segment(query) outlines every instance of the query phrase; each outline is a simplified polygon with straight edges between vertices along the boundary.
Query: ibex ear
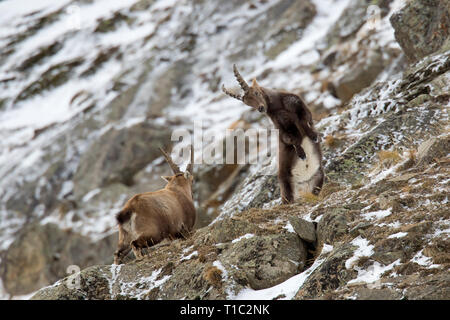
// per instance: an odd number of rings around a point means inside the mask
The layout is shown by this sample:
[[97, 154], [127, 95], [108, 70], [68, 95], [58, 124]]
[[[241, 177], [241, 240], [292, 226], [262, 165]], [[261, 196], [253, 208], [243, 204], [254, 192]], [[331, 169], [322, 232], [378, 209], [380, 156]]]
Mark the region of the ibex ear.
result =
[[189, 179], [190, 175], [191, 174], [187, 171], [185, 172], [184, 173], [184, 177], [185, 179]]
[[256, 78], [253, 78], [252, 83], [252, 87], [259, 87], [259, 85], [256, 80]]
[[167, 182], [171, 182], [170, 181], [172, 177], [173, 176], [161, 176], [161, 178]]

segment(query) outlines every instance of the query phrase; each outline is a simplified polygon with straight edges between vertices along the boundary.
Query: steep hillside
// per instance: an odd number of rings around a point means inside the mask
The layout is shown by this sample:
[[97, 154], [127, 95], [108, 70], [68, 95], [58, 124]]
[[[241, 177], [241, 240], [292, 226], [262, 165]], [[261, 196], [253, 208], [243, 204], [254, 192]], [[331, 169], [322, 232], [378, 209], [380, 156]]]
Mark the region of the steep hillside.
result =
[[[445, 1], [371, 1], [357, 0], [223, 1], [184, 0], [74, 1], [47, 1], [19, 6], [7, 1], [1, 2], [0, 115], [0, 297], [6, 298], [35, 293], [33, 299], [398, 299], [449, 298], [449, 138], [450, 74], [449, 7]], [[202, 128], [204, 137], [215, 136], [215, 143], [222, 143], [227, 128], [271, 128], [271, 122], [221, 93], [220, 84], [233, 85], [232, 64], [236, 63], [246, 78], [256, 77], [263, 86], [286, 89], [302, 95], [313, 111], [316, 126], [321, 134], [327, 178], [322, 194], [291, 205], [280, 205], [274, 158], [269, 164], [226, 165], [198, 163], [195, 167], [194, 191], [198, 215], [196, 230], [187, 240], [168, 241], [150, 249], [146, 258], [119, 266], [111, 265], [117, 237], [114, 215], [130, 195], [163, 187], [160, 176], [170, 173], [156, 147], [172, 145], [171, 134], [176, 129]], [[84, 269], [74, 278], [66, 278], [70, 264]], [[196, 155], [204, 148], [196, 135]], [[80, 280], [78, 289], [72, 286], [74, 279]]]
[[[80, 288], [69, 290], [74, 278], [66, 278], [38, 292], [32, 299], [306, 299], [449, 299], [449, 232], [448, 177], [450, 169], [448, 155], [450, 143], [448, 109], [449, 53], [431, 57], [425, 68], [417, 65], [405, 73], [403, 78], [396, 81], [395, 87], [409, 86], [411, 90], [404, 94], [396, 90], [391, 82], [379, 83], [351, 101], [349, 109], [337, 116], [322, 120], [323, 129], [333, 137], [340, 133], [339, 141], [329, 145], [327, 168], [329, 180], [318, 198], [312, 197], [294, 205], [278, 205], [264, 209], [251, 208], [240, 209], [265, 203], [271, 194], [268, 190], [277, 188], [273, 180], [257, 173], [247, 178], [231, 199], [246, 197], [239, 206], [229, 207], [209, 226], [199, 229], [189, 239], [167, 242], [150, 249], [146, 258], [123, 265], [96, 266], [83, 270], [79, 276]], [[371, 102], [380, 90], [384, 90], [386, 99], [398, 108], [379, 111], [377, 105]], [[430, 93], [410, 94], [423, 87], [430, 87]], [[330, 157], [338, 150], [340, 157]], [[346, 126], [353, 121], [352, 130]]]

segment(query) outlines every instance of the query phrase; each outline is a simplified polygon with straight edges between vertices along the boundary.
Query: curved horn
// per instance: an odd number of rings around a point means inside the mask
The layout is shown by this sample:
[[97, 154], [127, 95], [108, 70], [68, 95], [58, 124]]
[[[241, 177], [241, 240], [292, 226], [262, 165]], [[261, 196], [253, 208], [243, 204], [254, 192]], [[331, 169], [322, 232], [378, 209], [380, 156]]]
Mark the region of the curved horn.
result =
[[171, 168], [174, 174], [182, 173], [178, 166], [174, 163], [171, 157], [160, 147], [159, 148], [163, 155], [166, 160]]
[[227, 89], [226, 89], [224, 85], [222, 85], [222, 91], [226, 94], [234, 98], [242, 101], [242, 97], [232, 92]]
[[193, 174], [192, 169], [193, 169], [194, 159], [194, 149], [192, 143], [191, 146], [191, 151], [190, 162], [187, 167], [186, 170], [187, 171], [191, 174]]
[[240, 74], [235, 64], [234, 63], [233, 68], [234, 74], [242, 89], [246, 92], [249, 90], [249, 86], [248, 85]]

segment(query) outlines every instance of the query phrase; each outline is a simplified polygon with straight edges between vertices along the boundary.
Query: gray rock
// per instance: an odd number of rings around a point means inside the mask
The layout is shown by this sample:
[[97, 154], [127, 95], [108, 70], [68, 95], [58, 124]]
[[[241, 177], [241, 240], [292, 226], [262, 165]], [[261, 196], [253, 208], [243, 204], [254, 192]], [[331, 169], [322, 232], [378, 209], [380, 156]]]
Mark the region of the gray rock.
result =
[[258, 230], [258, 226], [247, 221], [241, 219], [231, 218], [227, 218], [218, 221], [211, 226], [210, 235], [213, 240], [218, 243], [223, 243], [231, 241], [239, 237], [248, 233], [253, 234]]
[[450, 49], [450, 7], [448, 1], [444, 0], [413, 0], [408, 2], [403, 8], [391, 16], [390, 21], [395, 31], [394, 36], [411, 62], [414, 62], [430, 54], [440, 50], [443, 51]]
[[62, 279], [53, 285], [40, 290], [29, 299], [32, 300], [88, 300], [86, 299], [95, 300], [107, 300], [111, 299], [109, 284], [111, 280], [111, 268], [108, 266], [95, 266], [88, 268], [79, 273], [79, 288], [76, 287], [77, 283], [72, 279], [68, 277]]
[[284, 281], [302, 271], [305, 265], [307, 253], [306, 247], [302, 241], [295, 235], [291, 233], [284, 233], [276, 235], [257, 236], [247, 239], [243, 239], [234, 244], [222, 254], [221, 259], [226, 266], [229, 266], [228, 270], [233, 270], [232, 266], [236, 266], [240, 271], [244, 273], [250, 287], [256, 290], [271, 287]]
[[368, 222], [361, 222], [359, 223], [349, 231], [350, 235], [354, 236], [355, 237], [361, 233], [364, 230], [372, 226], [372, 223]]
[[337, 241], [342, 237], [347, 234], [349, 228], [347, 220], [346, 215], [347, 210], [340, 208], [334, 208], [324, 213], [322, 217], [317, 226], [317, 236], [319, 243], [333, 244]]
[[305, 299], [318, 298], [325, 292], [328, 290], [334, 290], [347, 282], [356, 276], [356, 272], [352, 270], [347, 270], [345, 266], [346, 260], [352, 256], [355, 248], [347, 243], [336, 248], [332, 251], [321, 265], [321, 266], [314, 270], [302, 286], [301, 286], [294, 299], [302, 300]]
[[381, 263], [385, 265], [388, 265], [399, 259], [403, 259], [405, 255], [403, 251], [399, 250], [397, 251], [376, 251], [371, 257], [372, 259]]
[[405, 298], [409, 300], [439, 300], [443, 299], [446, 300], [450, 299], [450, 289], [449, 285], [450, 281], [450, 276], [448, 272], [445, 272], [441, 274], [431, 275], [424, 277], [408, 277], [412, 279], [407, 279], [403, 282], [407, 283], [407, 287], [404, 293]]
[[280, 198], [280, 191], [277, 176], [263, 171], [266, 168], [261, 168], [263, 169], [245, 178], [236, 189], [232, 197], [221, 207], [222, 215], [228, 215], [240, 211], [247, 210], [251, 208], [260, 208], [270, 202]]
[[448, 152], [450, 149], [450, 135], [445, 135], [447, 136], [436, 138], [431, 138], [425, 141], [419, 145], [416, 157], [417, 157], [417, 163], [420, 165], [425, 165], [432, 162], [436, 159], [447, 156]]
[[356, 292], [356, 298], [359, 300], [396, 300], [401, 299], [402, 295], [401, 293], [391, 289], [386, 288], [380, 289], [358, 288], [360, 289], [355, 290]]
[[301, 239], [307, 242], [311, 243], [315, 243], [317, 239], [315, 227], [313, 223], [300, 218], [295, 216], [293, 216], [289, 218], [289, 222], [290, 222], [294, 230]]

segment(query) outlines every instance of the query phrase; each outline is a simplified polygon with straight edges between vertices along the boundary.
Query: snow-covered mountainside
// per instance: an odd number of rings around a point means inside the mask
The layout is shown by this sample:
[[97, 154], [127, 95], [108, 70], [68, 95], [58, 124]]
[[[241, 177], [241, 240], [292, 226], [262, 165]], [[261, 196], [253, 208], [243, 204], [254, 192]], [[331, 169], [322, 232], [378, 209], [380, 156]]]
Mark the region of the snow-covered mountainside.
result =
[[[285, 299], [328, 298], [367, 299], [379, 297], [390, 299], [435, 297], [448, 298], [449, 235], [448, 174], [450, 61], [449, 10], [447, 1], [357, 0], [261, 0], [246, 1], [170, 0], [47, 0], [43, 1], [5, 0], [0, 6], [0, 298], [27, 297], [46, 285], [34, 298], [129, 299], [172, 299], [191, 298], [218, 299]], [[165, 186], [160, 176], [170, 173], [157, 148], [172, 146], [171, 135], [176, 129], [188, 129], [199, 143], [198, 126], [203, 130], [203, 145], [196, 143], [196, 159], [212, 137], [221, 144], [228, 128], [272, 128], [270, 121], [220, 91], [221, 85], [235, 86], [232, 64], [236, 64], [246, 79], [257, 78], [260, 85], [299, 93], [309, 105], [321, 136], [327, 179], [321, 196], [281, 207], [274, 160], [269, 164], [245, 165], [196, 163], [194, 193], [198, 216], [195, 234], [186, 240], [177, 240], [152, 250], [148, 258], [123, 265], [110, 265], [117, 240], [117, 229], [114, 215], [131, 195]], [[64, 280], [70, 265], [81, 267], [81, 289], [72, 291]]]

